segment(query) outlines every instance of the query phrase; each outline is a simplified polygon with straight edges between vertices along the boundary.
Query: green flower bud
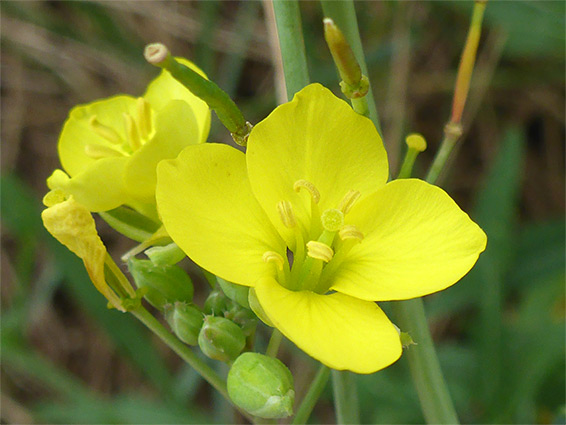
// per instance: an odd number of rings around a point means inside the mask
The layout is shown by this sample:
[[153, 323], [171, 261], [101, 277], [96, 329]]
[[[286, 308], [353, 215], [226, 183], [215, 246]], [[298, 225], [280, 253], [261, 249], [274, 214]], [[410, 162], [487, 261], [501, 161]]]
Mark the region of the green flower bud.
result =
[[248, 309], [250, 308], [248, 300], [249, 287], [239, 285], [229, 282], [217, 277], [217, 281], [225, 295], [233, 301], [239, 304], [239, 305]]
[[205, 314], [217, 316], [223, 316], [225, 311], [229, 308], [228, 302], [230, 301], [221, 291], [215, 290], [210, 293], [205, 302], [203, 310]]
[[192, 301], [194, 291], [192, 281], [185, 271], [179, 267], [174, 265], [155, 266], [150, 260], [141, 260], [131, 257], [128, 261], [129, 270], [133, 277], [137, 286], [145, 291], [144, 298], [154, 307], [162, 311], [165, 304], [171, 304], [177, 301], [188, 302]]
[[244, 308], [239, 305], [234, 303], [233, 307], [229, 311], [225, 312], [224, 316], [235, 323], [241, 327], [243, 331], [245, 336], [250, 336], [253, 332], [256, 327], [257, 323], [257, 317], [250, 309]]
[[225, 362], [231, 362], [238, 356], [245, 346], [245, 337], [241, 328], [233, 322], [223, 317], [206, 316], [198, 337], [198, 343], [204, 354], [211, 358]]
[[236, 405], [255, 416], [263, 418], [284, 418], [293, 414], [293, 408], [295, 393], [293, 387], [293, 376], [287, 367], [280, 360], [257, 353], [247, 352], [238, 357], [230, 369], [227, 379], [227, 388], [230, 398]]
[[165, 308], [165, 317], [171, 328], [177, 337], [182, 341], [190, 345], [198, 345], [198, 336], [203, 324], [203, 314], [197, 307], [181, 302], [175, 302], [175, 305], [168, 304]]

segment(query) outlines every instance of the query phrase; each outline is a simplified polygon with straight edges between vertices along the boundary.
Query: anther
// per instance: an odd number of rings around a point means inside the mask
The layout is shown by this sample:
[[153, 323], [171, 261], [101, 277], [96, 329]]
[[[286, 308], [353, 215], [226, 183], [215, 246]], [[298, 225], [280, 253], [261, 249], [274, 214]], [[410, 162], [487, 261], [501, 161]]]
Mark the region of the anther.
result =
[[134, 120], [130, 114], [124, 113], [123, 116], [125, 124], [126, 129], [126, 133], [128, 137], [128, 141], [131, 148], [134, 152], [140, 148], [142, 143]]
[[151, 108], [149, 104], [142, 96], [137, 99], [137, 115], [140, 134], [143, 139], [147, 139], [152, 130], [151, 113]]
[[314, 185], [314, 184], [306, 180], [302, 179], [299, 180], [297, 180], [294, 184], [294, 191], [299, 192], [301, 188], [303, 188], [307, 190], [311, 195], [312, 199], [317, 205], [320, 199], [320, 194], [318, 190]]
[[357, 239], [361, 242], [364, 238], [364, 237], [363, 233], [359, 231], [355, 225], [344, 225], [339, 231], [339, 236], [341, 240], [353, 239]]
[[107, 146], [95, 144], [87, 144], [84, 148], [85, 154], [90, 157], [94, 159], [98, 159], [110, 157], [124, 156], [124, 154], [115, 149]]
[[113, 144], [121, 144], [122, 140], [118, 133], [112, 128], [100, 123], [94, 114], [89, 120], [89, 125], [94, 132], [105, 139]]
[[307, 255], [310, 257], [321, 260], [328, 263], [334, 256], [334, 252], [331, 247], [322, 242], [314, 241], [309, 241], [306, 245], [308, 250]]
[[283, 224], [288, 228], [292, 228], [296, 226], [296, 221], [293, 212], [291, 203], [288, 201], [281, 201], [277, 203], [277, 208], [280, 214]]
[[324, 229], [330, 232], [335, 232], [339, 230], [343, 226], [344, 222], [344, 213], [337, 209], [328, 209], [323, 212], [321, 216], [321, 221]]
[[263, 261], [267, 263], [271, 263], [275, 264], [275, 265], [279, 271], [282, 271], [284, 266], [284, 260], [282, 256], [276, 252], [272, 251], [266, 251], [263, 255], [262, 257]]
[[349, 190], [340, 202], [337, 208], [345, 214], [347, 214], [361, 195], [359, 191], [355, 190]]

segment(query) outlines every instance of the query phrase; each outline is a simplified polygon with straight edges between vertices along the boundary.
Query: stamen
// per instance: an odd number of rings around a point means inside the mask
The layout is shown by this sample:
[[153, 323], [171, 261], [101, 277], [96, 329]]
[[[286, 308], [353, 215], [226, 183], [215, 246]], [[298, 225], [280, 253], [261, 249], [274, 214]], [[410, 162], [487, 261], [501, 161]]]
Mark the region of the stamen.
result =
[[345, 214], [349, 212], [355, 203], [359, 198], [361, 195], [359, 191], [355, 190], [349, 190], [339, 204], [337, 208]]
[[105, 139], [113, 144], [121, 144], [122, 140], [120, 136], [114, 129], [99, 122], [96, 115], [93, 115], [89, 120], [89, 125], [94, 132]]
[[334, 255], [332, 248], [324, 243], [316, 241], [310, 241], [306, 244], [308, 249], [307, 255], [312, 258], [321, 260], [328, 263], [332, 259]]
[[344, 222], [344, 216], [343, 212], [337, 209], [328, 209], [323, 212], [321, 216], [321, 221], [324, 229], [330, 232], [335, 232], [339, 230], [343, 226]]
[[292, 228], [296, 226], [296, 221], [293, 212], [291, 203], [288, 201], [281, 201], [277, 204], [277, 208], [280, 214], [283, 224], [288, 228]]
[[125, 124], [126, 129], [126, 133], [128, 137], [128, 141], [131, 148], [134, 152], [140, 148], [142, 144], [137, 127], [131, 115], [124, 113], [123, 116]]
[[284, 260], [282, 256], [276, 252], [272, 251], [266, 251], [263, 255], [263, 261], [267, 263], [271, 263], [275, 264], [275, 265], [279, 271], [282, 271], [284, 266]]
[[125, 156], [122, 152], [107, 146], [95, 144], [87, 144], [84, 148], [85, 154], [90, 157], [94, 159], [98, 159], [110, 157], [114, 157]]
[[314, 185], [314, 184], [306, 180], [302, 179], [299, 180], [297, 180], [294, 184], [294, 191], [299, 192], [301, 188], [303, 188], [307, 190], [311, 195], [312, 199], [317, 205], [320, 199], [320, 194], [318, 190]]
[[147, 139], [152, 130], [151, 113], [151, 108], [149, 103], [143, 98], [139, 97], [137, 100], [137, 118], [140, 134], [143, 139]]
[[339, 231], [339, 236], [341, 240], [356, 239], [357, 239], [361, 242], [364, 238], [364, 237], [363, 233], [359, 231], [357, 227], [354, 225], [344, 225]]

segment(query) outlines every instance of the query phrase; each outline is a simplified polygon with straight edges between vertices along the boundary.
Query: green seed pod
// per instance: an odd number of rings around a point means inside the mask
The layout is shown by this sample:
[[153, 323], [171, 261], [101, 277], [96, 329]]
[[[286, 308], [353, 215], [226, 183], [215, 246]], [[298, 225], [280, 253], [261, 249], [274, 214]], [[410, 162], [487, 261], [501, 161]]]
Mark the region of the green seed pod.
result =
[[165, 304], [171, 304], [177, 301], [188, 302], [192, 301], [194, 291], [192, 281], [185, 271], [179, 267], [174, 265], [155, 266], [150, 260], [139, 260], [133, 257], [128, 260], [128, 267], [138, 287], [146, 291], [144, 298], [154, 307], [162, 311]]
[[248, 309], [250, 308], [248, 300], [249, 287], [239, 285], [229, 282], [217, 277], [217, 281], [222, 290], [227, 297], [241, 306]]
[[223, 317], [206, 316], [198, 337], [198, 343], [204, 354], [211, 358], [225, 362], [231, 362], [238, 356], [245, 346], [245, 337], [241, 328], [233, 322]]
[[171, 328], [177, 337], [182, 341], [190, 345], [198, 345], [198, 336], [203, 324], [203, 314], [197, 307], [181, 302], [177, 302], [173, 305], [169, 304], [165, 307], [165, 317]]
[[293, 387], [293, 376], [287, 367], [280, 360], [258, 353], [246, 352], [237, 358], [227, 376], [227, 388], [230, 398], [236, 405], [255, 416], [263, 418], [284, 418], [293, 414], [293, 408], [295, 393]]
[[205, 314], [217, 316], [223, 316], [225, 311], [229, 308], [228, 303], [230, 301], [220, 290], [215, 290], [210, 293], [205, 302], [203, 310]]

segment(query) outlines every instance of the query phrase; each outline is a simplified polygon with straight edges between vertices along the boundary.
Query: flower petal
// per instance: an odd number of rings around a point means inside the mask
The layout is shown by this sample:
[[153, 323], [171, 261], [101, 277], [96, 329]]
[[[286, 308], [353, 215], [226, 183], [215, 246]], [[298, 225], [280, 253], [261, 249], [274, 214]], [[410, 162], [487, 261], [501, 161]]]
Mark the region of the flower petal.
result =
[[78, 174], [98, 160], [85, 155], [85, 145], [101, 145], [115, 149], [119, 151], [120, 147], [111, 143], [95, 131], [88, 122], [94, 115], [100, 124], [111, 129], [123, 140], [126, 140], [125, 126], [123, 113], [135, 114], [137, 102], [134, 97], [123, 95], [112, 97], [84, 105], [80, 105], [72, 109], [61, 133], [58, 144], [58, 150], [61, 163], [65, 171], [72, 177]]
[[157, 165], [162, 159], [174, 159], [183, 148], [191, 144], [199, 143], [200, 139], [198, 126], [191, 107], [185, 102], [180, 100], [172, 100], [155, 115], [155, 136], [133, 154], [125, 170], [125, 183], [127, 191], [135, 198], [145, 202], [155, 203], [155, 188], [157, 175], [156, 170]]
[[308, 291], [293, 292], [282, 287], [273, 278], [264, 278], [259, 281], [255, 288], [258, 299], [265, 312], [276, 328], [305, 352], [333, 369], [342, 370], [350, 370], [357, 373], [373, 373], [392, 364], [400, 357], [402, 349], [398, 332], [383, 312], [375, 303], [361, 300], [342, 294], [321, 295]]
[[267, 251], [274, 251], [285, 254], [285, 246], [252, 194], [247, 175], [244, 154], [230, 146], [217, 144], [202, 144], [185, 148], [176, 160], [164, 160], [158, 165], [156, 194], [159, 213], [169, 235], [186, 254], [199, 265], [224, 279], [241, 285], [252, 286], [260, 275], [274, 274], [274, 266], [264, 262], [262, 256]]
[[[157, 112], [168, 105], [169, 101], [176, 99], [185, 101], [190, 106], [194, 113], [198, 125], [200, 137], [199, 142], [205, 142], [208, 136], [210, 125], [210, 109], [205, 102], [193, 94], [185, 87], [171, 76], [168, 71], [162, 70], [160, 74], [149, 84], [144, 97]], [[190, 68], [206, 78], [204, 72], [191, 62], [183, 58], [177, 57], [176, 60]]]
[[479, 255], [485, 248], [487, 239], [485, 233], [458, 206], [444, 190], [417, 179], [394, 180], [364, 201], [356, 204], [346, 219], [347, 224], [355, 224], [364, 235], [364, 240], [353, 248], [332, 277], [332, 289], [362, 299], [378, 301], [409, 299], [437, 292], [455, 283], [465, 275], [475, 263]]
[[314, 184], [320, 193], [320, 211], [336, 207], [349, 190], [358, 190], [363, 198], [385, 184], [388, 176], [388, 166], [386, 154], [380, 137], [370, 120], [354, 112], [348, 104], [334, 96], [329, 90], [318, 84], [311, 84], [297, 93], [292, 101], [278, 107], [265, 119], [254, 127], [248, 140], [247, 161], [252, 190], [274, 224], [280, 228], [280, 219], [276, 206], [279, 201], [285, 200], [292, 203], [295, 215], [306, 227], [310, 220], [310, 198], [301, 194], [297, 194], [292, 187], [297, 180], [304, 179]]

